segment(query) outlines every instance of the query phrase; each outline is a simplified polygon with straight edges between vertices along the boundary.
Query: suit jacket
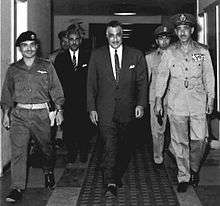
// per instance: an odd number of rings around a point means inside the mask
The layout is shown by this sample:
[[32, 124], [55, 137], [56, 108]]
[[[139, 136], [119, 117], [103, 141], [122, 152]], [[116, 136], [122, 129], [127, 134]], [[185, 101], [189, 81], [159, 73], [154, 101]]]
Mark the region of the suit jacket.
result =
[[78, 114], [82, 112], [86, 113], [87, 115], [86, 104], [86, 86], [87, 72], [89, 57], [86, 51], [80, 48], [79, 51], [78, 65], [74, 69], [69, 50], [66, 51], [57, 55], [54, 65], [64, 91], [65, 100], [64, 109], [71, 113]]
[[147, 98], [147, 80], [146, 65], [144, 57], [140, 51], [123, 45], [122, 60], [122, 67], [120, 71], [120, 77], [119, 84], [117, 84], [113, 74], [109, 48], [108, 46], [105, 46], [93, 51], [90, 59], [88, 71], [87, 90], [87, 108], [89, 112], [94, 110], [98, 112], [99, 122], [101, 124], [111, 124], [114, 119], [120, 122], [127, 122], [131, 121], [134, 117], [135, 113], [134, 112], [137, 105], [145, 107]]

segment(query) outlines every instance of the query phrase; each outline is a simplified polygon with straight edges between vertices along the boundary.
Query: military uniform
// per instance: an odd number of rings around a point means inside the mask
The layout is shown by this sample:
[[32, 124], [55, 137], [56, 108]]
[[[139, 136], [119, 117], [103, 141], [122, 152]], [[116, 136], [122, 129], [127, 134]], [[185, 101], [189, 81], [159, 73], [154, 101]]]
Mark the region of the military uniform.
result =
[[[162, 118], [162, 122], [161, 126], [158, 122], [157, 116], [155, 115], [154, 108], [155, 104], [156, 92], [155, 88], [156, 86], [156, 81], [158, 74], [158, 67], [161, 61], [161, 57], [163, 53], [163, 49], [159, 48], [149, 54], [148, 53], [145, 57], [147, 64], [149, 80], [150, 84], [149, 93], [150, 115], [151, 121], [151, 128], [153, 143], [153, 150], [154, 162], [160, 165], [163, 161], [163, 157], [164, 137], [164, 133], [166, 128], [167, 114], [167, 98], [164, 98], [163, 102], [164, 110], [164, 114]], [[155, 38], [158, 38], [158, 36], [167, 36], [171, 35], [172, 32], [170, 28], [165, 25], [161, 25], [156, 28], [154, 32]]]
[[[168, 78], [170, 77], [168, 92], [168, 114], [170, 122], [171, 138], [170, 150], [176, 158], [178, 169], [178, 182], [189, 182], [190, 178], [190, 169], [196, 172], [198, 172], [203, 153], [204, 141], [207, 135], [206, 108], [207, 102], [214, 98], [214, 77], [213, 68], [209, 52], [205, 47], [198, 43], [191, 40], [189, 45], [190, 47], [188, 53], [184, 53], [179, 42], [178, 42], [169, 47], [166, 52], [164, 52], [159, 68], [158, 78], [156, 84], [156, 96], [159, 97], [163, 96]], [[189, 149], [188, 130], [188, 120], [190, 124], [190, 147]]]
[[[28, 67], [25, 63], [23, 59], [11, 65], [8, 69], [3, 86], [1, 101], [1, 106], [4, 108], [11, 108], [10, 118], [11, 120], [10, 136], [11, 142], [11, 177], [12, 189], [25, 189], [26, 177], [26, 171], [27, 149], [30, 136], [34, 136], [38, 141], [43, 151], [45, 160], [42, 166], [45, 171], [53, 171], [54, 165], [54, 154], [50, 139], [50, 123], [48, 105], [51, 99], [52, 99], [55, 104], [60, 107], [64, 102], [64, 97], [61, 85], [59, 81], [54, 68], [49, 61], [36, 57], [31, 67]], [[21, 42], [26, 40], [20, 39]]]

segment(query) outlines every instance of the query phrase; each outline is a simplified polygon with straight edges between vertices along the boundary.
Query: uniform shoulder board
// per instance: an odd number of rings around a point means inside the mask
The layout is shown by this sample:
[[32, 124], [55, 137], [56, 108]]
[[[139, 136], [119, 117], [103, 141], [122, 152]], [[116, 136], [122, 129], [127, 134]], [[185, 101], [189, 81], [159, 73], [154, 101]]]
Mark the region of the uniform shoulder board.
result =
[[196, 46], [201, 47], [204, 49], [208, 50], [209, 49], [208, 45], [203, 44], [199, 42], [195, 42]]

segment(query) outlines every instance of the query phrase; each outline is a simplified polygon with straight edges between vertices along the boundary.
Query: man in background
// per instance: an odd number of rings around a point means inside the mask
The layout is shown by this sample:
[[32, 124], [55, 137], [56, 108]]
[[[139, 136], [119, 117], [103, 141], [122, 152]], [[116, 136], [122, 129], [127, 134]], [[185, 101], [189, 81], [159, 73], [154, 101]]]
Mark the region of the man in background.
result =
[[[148, 74], [150, 84], [149, 93], [150, 114], [151, 124], [151, 130], [153, 142], [153, 159], [156, 166], [161, 166], [163, 163], [163, 159], [164, 137], [164, 133], [166, 128], [167, 112], [167, 98], [163, 98], [163, 105], [164, 111], [162, 116], [156, 116], [154, 111], [155, 101], [155, 95], [156, 91], [155, 91], [157, 76], [159, 71], [158, 70], [159, 63], [161, 62], [161, 57], [165, 49], [166, 50], [170, 44], [171, 39], [172, 31], [169, 25], [164, 24], [157, 27], [154, 32], [155, 41], [158, 46], [156, 50], [145, 56], [146, 62], [147, 62]], [[158, 122], [158, 120], [160, 121], [162, 122]]]
[[73, 167], [78, 155], [79, 155], [79, 160], [83, 163], [87, 162], [88, 158], [89, 140], [90, 136], [89, 131], [89, 121], [88, 114], [86, 108], [86, 91], [87, 69], [89, 58], [88, 51], [84, 49], [82, 44], [83, 38], [83, 29], [76, 24], [73, 24], [67, 28], [67, 36], [69, 44], [69, 48], [63, 52], [57, 55], [54, 65], [63, 88], [65, 97], [64, 111], [64, 115], [65, 121], [63, 127], [63, 133], [64, 143], [66, 147], [67, 151], [66, 166], [69, 170]]
[[60, 48], [56, 50], [49, 55], [49, 60], [54, 64], [56, 56], [60, 53], [64, 52], [64, 51], [69, 49], [69, 41], [67, 35], [67, 31], [62, 31], [58, 33], [58, 36], [60, 44]]

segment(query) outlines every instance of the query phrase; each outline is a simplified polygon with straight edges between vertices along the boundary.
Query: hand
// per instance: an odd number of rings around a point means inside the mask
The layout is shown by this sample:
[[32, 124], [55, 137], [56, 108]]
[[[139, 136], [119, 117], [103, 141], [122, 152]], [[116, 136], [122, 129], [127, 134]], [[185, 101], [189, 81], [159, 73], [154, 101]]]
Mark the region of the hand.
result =
[[10, 119], [8, 114], [6, 112], [3, 116], [2, 124], [8, 131], [10, 128]]
[[95, 111], [91, 111], [90, 114], [90, 119], [94, 125], [95, 124], [97, 127], [98, 119], [98, 113]]
[[58, 111], [52, 111], [50, 112], [49, 113], [50, 125], [51, 127], [54, 126], [55, 121], [56, 117], [56, 112]]
[[144, 113], [144, 108], [141, 106], [136, 106], [135, 111], [135, 117], [139, 119], [139, 118], [143, 117]]
[[57, 126], [61, 125], [64, 119], [63, 116], [63, 111], [62, 110], [58, 110], [56, 116], [56, 122]]
[[214, 99], [211, 98], [208, 102], [206, 106], [206, 112], [207, 114], [211, 114], [213, 112], [214, 104]]
[[155, 115], [158, 116], [158, 115], [163, 116], [163, 110], [161, 98], [157, 97], [156, 100], [154, 108]]

